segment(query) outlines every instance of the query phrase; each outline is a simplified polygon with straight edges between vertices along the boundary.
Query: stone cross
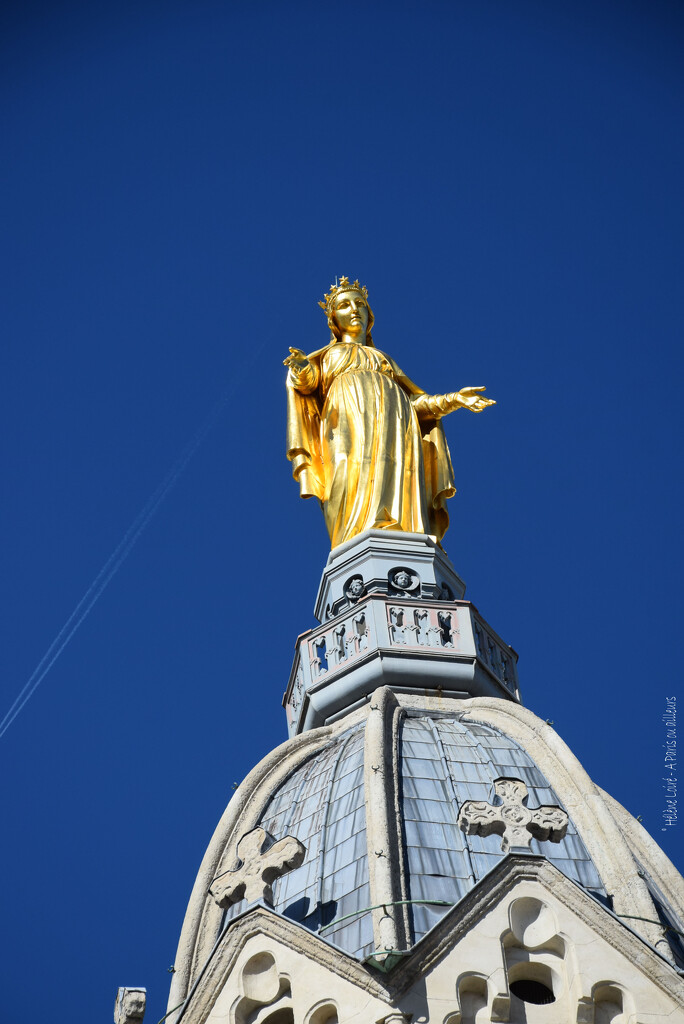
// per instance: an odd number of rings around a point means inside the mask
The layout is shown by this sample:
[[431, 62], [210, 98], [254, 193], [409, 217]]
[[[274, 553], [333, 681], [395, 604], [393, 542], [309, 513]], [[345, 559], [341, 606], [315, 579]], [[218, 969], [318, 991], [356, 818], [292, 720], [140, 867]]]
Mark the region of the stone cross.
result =
[[243, 835], [237, 844], [236, 851], [240, 864], [237, 869], [225, 873], [214, 879], [210, 892], [218, 906], [225, 909], [243, 899], [251, 903], [261, 899], [273, 906], [272, 883], [279, 877], [302, 864], [305, 854], [305, 848], [295, 837], [287, 836], [277, 841], [261, 826]]
[[532, 837], [542, 841], [559, 842], [564, 838], [568, 825], [568, 814], [558, 806], [544, 805], [532, 810], [525, 806], [528, 795], [527, 785], [521, 780], [514, 778], [499, 778], [494, 781], [495, 792], [502, 802], [499, 806], [480, 801], [469, 800], [463, 803], [457, 823], [466, 834], [485, 836], [496, 834], [503, 836], [501, 848], [506, 853], [512, 847], [529, 848]]

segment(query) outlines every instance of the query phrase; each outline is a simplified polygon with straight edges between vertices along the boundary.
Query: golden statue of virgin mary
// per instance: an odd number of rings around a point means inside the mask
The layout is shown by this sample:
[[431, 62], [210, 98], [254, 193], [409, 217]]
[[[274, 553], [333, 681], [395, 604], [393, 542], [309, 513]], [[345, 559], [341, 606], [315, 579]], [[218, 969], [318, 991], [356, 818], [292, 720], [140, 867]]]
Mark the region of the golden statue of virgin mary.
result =
[[319, 304], [326, 313], [331, 333], [329, 345], [309, 355], [293, 347], [283, 363], [288, 367], [287, 386], [288, 406], [287, 453], [302, 496], [320, 499], [333, 548], [369, 528], [433, 534], [440, 541], [449, 526], [446, 500], [455, 493], [452, 464], [441, 421], [442, 416], [464, 406], [477, 413], [495, 402], [482, 396], [483, 387], [472, 387], [444, 395], [428, 395], [407, 378], [391, 358], [375, 347], [371, 335], [374, 318], [368, 302], [367, 289], [343, 276]]

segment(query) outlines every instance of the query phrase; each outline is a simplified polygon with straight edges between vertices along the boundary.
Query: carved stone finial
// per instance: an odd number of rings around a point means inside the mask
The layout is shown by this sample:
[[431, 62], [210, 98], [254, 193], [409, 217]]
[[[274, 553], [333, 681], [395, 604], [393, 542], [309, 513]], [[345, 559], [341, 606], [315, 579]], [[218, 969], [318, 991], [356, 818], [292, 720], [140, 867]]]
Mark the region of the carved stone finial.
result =
[[466, 834], [485, 836], [496, 834], [503, 836], [501, 848], [505, 853], [512, 847], [529, 848], [532, 837], [540, 841], [560, 842], [566, 834], [568, 823], [568, 814], [558, 806], [544, 805], [532, 810], [525, 806], [528, 795], [527, 785], [521, 780], [514, 778], [499, 778], [494, 781], [495, 792], [502, 802], [499, 806], [472, 800], [464, 802], [459, 813], [458, 824]]
[[146, 1006], [146, 988], [135, 988], [119, 987], [117, 994], [114, 1011], [114, 1024], [138, 1024], [144, 1017]]
[[243, 836], [237, 843], [236, 852], [241, 866], [217, 877], [212, 884], [210, 892], [217, 904], [225, 909], [243, 899], [251, 902], [262, 900], [273, 906], [272, 883], [279, 877], [301, 865], [305, 855], [305, 848], [295, 837], [287, 836], [277, 841], [263, 827], [257, 827]]

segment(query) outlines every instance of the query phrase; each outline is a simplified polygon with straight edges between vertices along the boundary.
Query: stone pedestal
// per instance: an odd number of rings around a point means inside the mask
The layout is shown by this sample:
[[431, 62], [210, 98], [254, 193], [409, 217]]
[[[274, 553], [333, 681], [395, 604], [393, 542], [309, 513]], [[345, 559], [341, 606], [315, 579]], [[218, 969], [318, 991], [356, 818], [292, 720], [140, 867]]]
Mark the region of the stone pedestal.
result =
[[493, 631], [470, 602], [464, 600], [465, 585], [434, 538], [425, 535], [372, 530], [331, 551], [321, 582], [314, 612], [322, 624], [300, 636], [290, 678], [284, 698], [290, 736], [327, 723], [363, 703], [378, 686], [388, 685], [398, 691], [451, 696], [493, 696], [519, 701], [516, 653]]
[[374, 594], [396, 597], [402, 596], [434, 600], [463, 599], [466, 588], [444, 551], [438, 545], [435, 538], [427, 535], [383, 530], [369, 530], [332, 550], [322, 576], [314, 611], [319, 622], [325, 622], [358, 603], [359, 596]]

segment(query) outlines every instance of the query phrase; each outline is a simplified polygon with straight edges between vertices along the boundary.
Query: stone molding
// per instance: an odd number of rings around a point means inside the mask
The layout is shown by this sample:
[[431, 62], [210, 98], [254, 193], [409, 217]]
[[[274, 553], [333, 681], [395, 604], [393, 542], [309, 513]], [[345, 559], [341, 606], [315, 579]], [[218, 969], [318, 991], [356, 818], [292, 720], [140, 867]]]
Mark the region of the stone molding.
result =
[[244, 915], [232, 920], [222, 933], [213, 952], [193, 985], [188, 1003], [171, 1018], [178, 1023], [191, 1024], [205, 1020], [223, 987], [230, 978], [240, 955], [247, 942], [255, 936], [273, 939], [301, 952], [305, 957], [320, 965], [326, 970], [348, 981], [361, 990], [377, 998], [386, 1000], [389, 994], [383, 977], [379, 978], [353, 958], [302, 926], [260, 905], [246, 911]]
[[364, 778], [369, 876], [371, 897], [374, 944], [378, 960], [382, 959], [382, 950], [396, 950], [406, 948], [409, 932], [405, 912], [398, 902], [408, 897], [402, 883], [405, 876], [399, 863], [402, 857], [401, 827], [397, 817], [398, 803], [398, 770], [394, 723], [399, 711], [399, 705], [390, 687], [382, 687], [375, 691], [370, 700], [365, 736], [364, 761]]
[[684, 922], [684, 889], [682, 885], [682, 877], [676, 868], [643, 825], [639, 822], [612, 796], [597, 786], [598, 790], [638, 859], [649, 872], [674, 911], [682, 922]]
[[510, 894], [520, 881], [531, 881], [537, 883], [613, 948], [641, 970], [669, 996], [680, 1001], [684, 1007], [684, 980], [670, 964], [631, 927], [624, 923], [542, 856], [509, 854], [427, 933], [401, 962], [401, 970], [388, 975], [387, 988], [394, 1001], [445, 956], [450, 949], [496, 906]]

